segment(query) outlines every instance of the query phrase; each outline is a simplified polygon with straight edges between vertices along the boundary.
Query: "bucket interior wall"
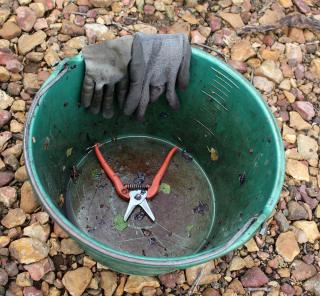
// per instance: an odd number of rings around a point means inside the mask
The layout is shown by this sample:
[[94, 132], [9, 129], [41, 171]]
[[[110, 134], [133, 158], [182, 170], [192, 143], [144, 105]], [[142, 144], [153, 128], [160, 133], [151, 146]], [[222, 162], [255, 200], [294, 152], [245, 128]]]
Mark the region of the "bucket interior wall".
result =
[[[68, 62], [68, 69], [45, 93], [34, 110], [33, 116], [37, 116], [36, 120], [31, 120], [32, 155], [39, 179], [43, 188], [58, 205], [62, 195], [64, 195], [73, 165], [79, 161], [86, 152], [86, 148], [97, 142], [104, 142], [109, 139], [131, 135], [142, 135], [156, 137], [171, 142], [188, 151], [204, 170], [213, 186], [215, 198], [215, 222], [205, 247], [208, 249], [223, 245], [234, 236], [249, 219], [262, 213], [268, 204], [274, 204], [276, 200], [269, 200], [280, 179], [276, 178], [281, 160], [277, 151], [279, 144], [275, 136], [275, 124], [270, 114], [266, 111], [264, 103], [251, 98], [257, 95], [252, 88], [238, 81], [219, 67], [219, 63], [211, 64], [210, 60], [197, 55], [192, 55], [190, 84], [187, 90], [179, 93], [181, 107], [179, 112], [173, 112], [167, 104], [164, 98], [149, 106], [144, 123], [139, 123], [134, 118], [123, 116], [119, 111], [112, 119], [107, 120], [98, 115], [92, 115], [79, 106], [79, 101], [84, 70], [84, 64], [79, 57]], [[218, 152], [218, 160], [212, 161], [210, 151], [212, 147]]]

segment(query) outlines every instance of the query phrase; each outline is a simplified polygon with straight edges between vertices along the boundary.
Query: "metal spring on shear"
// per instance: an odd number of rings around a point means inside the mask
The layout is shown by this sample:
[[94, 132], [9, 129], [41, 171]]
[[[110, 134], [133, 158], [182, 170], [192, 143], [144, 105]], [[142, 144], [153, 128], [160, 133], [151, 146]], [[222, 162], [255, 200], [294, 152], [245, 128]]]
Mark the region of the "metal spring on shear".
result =
[[125, 188], [129, 190], [145, 190], [149, 189], [150, 186], [149, 185], [135, 184], [125, 184]]

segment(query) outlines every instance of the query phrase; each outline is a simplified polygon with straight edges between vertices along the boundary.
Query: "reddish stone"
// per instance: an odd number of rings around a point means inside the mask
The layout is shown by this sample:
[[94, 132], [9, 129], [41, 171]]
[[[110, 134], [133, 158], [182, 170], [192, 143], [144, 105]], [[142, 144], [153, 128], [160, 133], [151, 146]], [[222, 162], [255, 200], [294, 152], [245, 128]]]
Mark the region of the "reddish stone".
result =
[[269, 35], [265, 35], [262, 41], [263, 41], [263, 42], [266, 46], [270, 46], [271, 48], [272, 44], [273, 46], [274, 40], [273, 36]]
[[285, 283], [281, 285], [281, 291], [285, 293], [286, 295], [291, 296], [295, 295], [295, 289], [290, 285], [286, 283]]
[[243, 74], [247, 72], [247, 67], [245, 63], [240, 61], [229, 60], [229, 62], [228, 62], [230, 66], [231, 66], [239, 72]]
[[308, 6], [304, 0], [293, 0], [293, 2], [297, 7], [299, 11], [305, 14], [309, 13], [311, 10], [309, 6]]
[[16, 16], [17, 23], [22, 30], [27, 32], [31, 31], [32, 28], [36, 21], [37, 17], [35, 13], [31, 8], [25, 6], [21, 6], [16, 9], [17, 17]]
[[260, 287], [268, 283], [269, 279], [268, 278], [262, 270], [258, 267], [254, 267], [250, 269], [241, 277], [241, 282], [244, 287]]
[[315, 115], [315, 111], [313, 106], [312, 103], [305, 101], [297, 101], [292, 104], [293, 109], [299, 113], [303, 119], [307, 120], [311, 120]]
[[81, 15], [76, 15], [74, 22], [76, 25], [80, 26], [84, 26], [85, 22], [85, 17]]
[[41, 290], [38, 290], [34, 287], [25, 287], [23, 290], [23, 295], [26, 296], [43, 296], [43, 294]]
[[171, 289], [175, 288], [176, 285], [177, 275], [176, 273], [167, 273], [169, 274], [164, 274], [159, 276], [159, 278], [162, 284], [167, 288], [171, 288]]
[[155, 7], [152, 5], [148, 5], [148, 4], [144, 6], [144, 13], [147, 15], [153, 15], [155, 12]]
[[211, 16], [209, 19], [209, 24], [212, 32], [214, 32], [220, 29], [221, 29], [221, 19], [215, 16]]

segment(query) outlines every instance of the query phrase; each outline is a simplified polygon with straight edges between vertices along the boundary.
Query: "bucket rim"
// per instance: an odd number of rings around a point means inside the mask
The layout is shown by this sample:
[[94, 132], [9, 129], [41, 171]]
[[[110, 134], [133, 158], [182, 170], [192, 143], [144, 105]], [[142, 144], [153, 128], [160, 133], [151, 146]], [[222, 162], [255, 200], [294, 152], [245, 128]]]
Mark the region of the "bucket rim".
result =
[[277, 203], [280, 195], [285, 175], [285, 163], [284, 148], [280, 131], [269, 107], [260, 94], [241, 74], [237, 72], [230, 66], [221, 60], [207, 53], [200, 49], [192, 47], [192, 55], [205, 59], [208, 63], [214, 66], [219, 64], [220, 69], [229, 73], [235, 79], [241, 82], [246, 88], [250, 95], [257, 103], [263, 112], [263, 116], [268, 119], [272, 129], [272, 137], [275, 146], [277, 163], [277, 169], [274, 179], [274, 184], [273, 189], [263, 210], [257, 215], [248, 220], [235, 236], [234, 235], [228, 242], [214, 248], [189, 255], [173, 257], [147, 257], [131, 254], [123, 251], [115, 250], [89, 236], [74, 225], [63, 214], [58, 207], [54, 204], [49, 195], [39, 184], [41, 184], [40, 179], [35, 168], [32, 150], [32, 135], [30, 135], [33, 125], [34, 114], [36, 113], [39, 102], [44, 96], [50, 87], [57, 81], [68, 71], [71, 64], [82, 62], [83, 58], [81, 54], [64, 60], [59, 63], [56, 69], [42, 86], [36, 95], [29, 110], [24, 131], [24, 154], [26, 169], [32, 186], [41, 203], [52, 219], [65, 231], [73, 238], [82, 245], [90, 248], [94, 251], [118, 260], [128, 263], [145, 265], [143, 267], [155, 267], [182, 268], [203, 263], [224, 255], [244, 245], [247, 241], [251, 239], [262, 224], [270, 215]]

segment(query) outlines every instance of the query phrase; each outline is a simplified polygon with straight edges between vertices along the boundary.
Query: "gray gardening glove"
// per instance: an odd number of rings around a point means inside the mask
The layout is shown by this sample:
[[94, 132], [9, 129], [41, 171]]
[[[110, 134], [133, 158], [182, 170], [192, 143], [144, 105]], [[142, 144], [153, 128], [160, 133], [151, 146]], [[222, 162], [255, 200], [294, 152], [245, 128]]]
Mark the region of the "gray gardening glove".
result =
[[107, 118], [111, 118], [114, 115], [113, 106], [114, 91], [121, 109], [128, 89], [128, 65], [131, 59], [132, 36], [125, 36], [118, 39], [106, 41], [100, 44], [90, 45], [82, 49], [82, 53], [85, 63], [85, 75], [82, 88], [82, 93], [81, 102], [84, 107], [89, 108], [90, 111], [95, 114], [102, 112], [103, 116]]
[[189, 81], [189, 73], [191, 50], [186, 34], [166, 34], [150, 35], [142, 33], [135, 33], [132, 45], [132, 59], [129, 68], [129, 72], [130, 82], [128, 95], [125, 101], [124, 108], [124, 113], [129, 116], [135, 112], [139, 120], [143, 120], [148, 104], [157, 100], [164, 91], [166, 91], [166, 97], [170, 106], [176, 110], [180, 107], [179, 100], [175, 91], [176, 86], [181, 89], [185, 89]]

